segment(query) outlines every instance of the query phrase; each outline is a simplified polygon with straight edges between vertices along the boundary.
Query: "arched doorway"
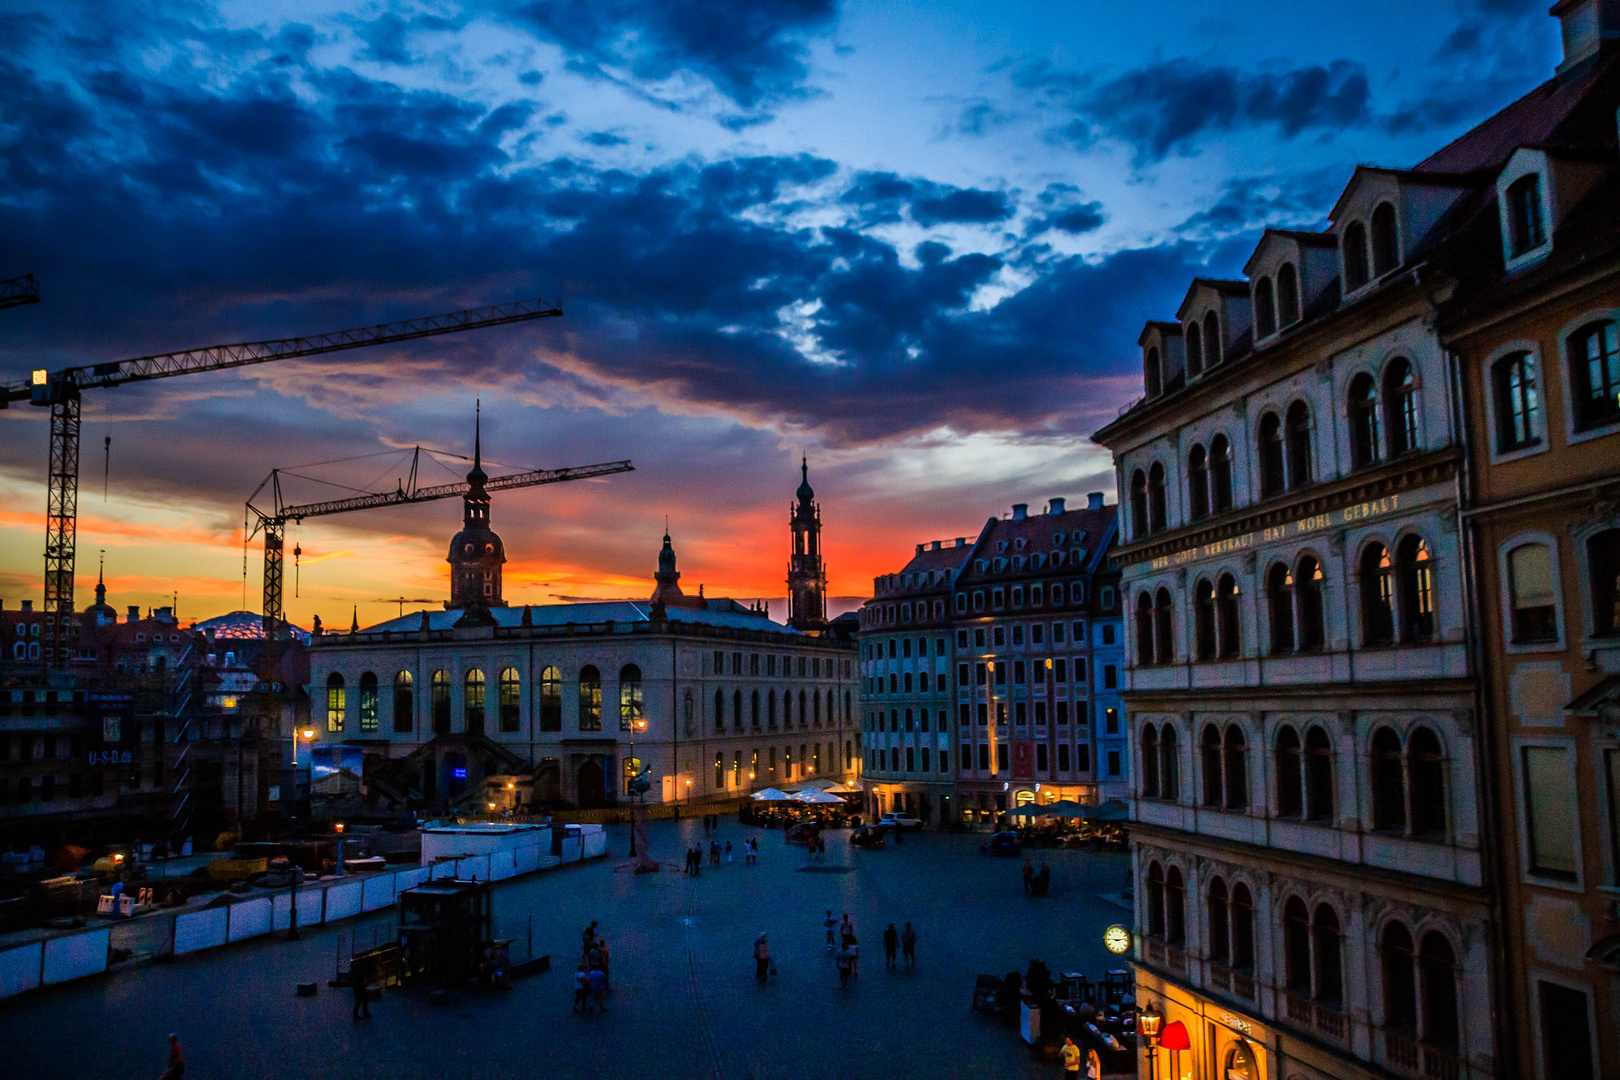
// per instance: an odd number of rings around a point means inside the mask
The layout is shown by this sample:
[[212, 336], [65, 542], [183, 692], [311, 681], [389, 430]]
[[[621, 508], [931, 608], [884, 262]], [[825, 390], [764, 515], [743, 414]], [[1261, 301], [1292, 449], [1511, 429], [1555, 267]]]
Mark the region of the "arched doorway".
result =
[[544, 805], [551, 805], [561, 800], [560, 770], [555, 759], [542, 759], [535, 781], [533, 798], [535, 802]]
[[581, 809], [589, 809], [598, 808], [604, 805], [604, 775], [602, 766], [592, 757], [581, 764], [577, 774], [577, 787], [578, 791], [577, 806]]

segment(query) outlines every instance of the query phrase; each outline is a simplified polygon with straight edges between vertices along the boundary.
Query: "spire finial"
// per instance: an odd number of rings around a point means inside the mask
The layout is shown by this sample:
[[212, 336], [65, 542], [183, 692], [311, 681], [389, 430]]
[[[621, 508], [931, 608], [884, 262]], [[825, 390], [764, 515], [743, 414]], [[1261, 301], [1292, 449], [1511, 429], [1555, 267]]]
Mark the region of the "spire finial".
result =
[[104, 585], [104, 573], [105, 549], [100, 549], [98, 572], [98, 585]]
[[475, 468], [481, 468], [481, 399], [475, 399]]

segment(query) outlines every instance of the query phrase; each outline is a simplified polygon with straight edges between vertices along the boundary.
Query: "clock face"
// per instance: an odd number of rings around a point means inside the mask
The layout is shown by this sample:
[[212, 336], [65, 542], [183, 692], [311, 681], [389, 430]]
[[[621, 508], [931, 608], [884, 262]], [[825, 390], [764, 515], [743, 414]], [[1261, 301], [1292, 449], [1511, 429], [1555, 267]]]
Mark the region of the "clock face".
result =
[[1133, 939], [1131, 931], [1123, 925], [1115, 924], [1108, 927], [1104, 932], [1104, 944], [1109, 951], [1115, 954], [1124, 954], [1131, 948]]

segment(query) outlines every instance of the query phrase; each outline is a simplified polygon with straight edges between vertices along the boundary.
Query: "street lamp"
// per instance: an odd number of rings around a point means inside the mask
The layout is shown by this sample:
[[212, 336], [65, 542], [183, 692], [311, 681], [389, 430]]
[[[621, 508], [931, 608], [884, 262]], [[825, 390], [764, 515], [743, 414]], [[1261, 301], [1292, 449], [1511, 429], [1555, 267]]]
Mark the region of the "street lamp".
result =
[[[636, 754], [635, 743], [636, 733], [646, 730], [647, 722], [644, 716], [636, 716], [631, 724], [631, 761], [635, 769], [640, 770], [640, 762]], [[638, 808], [643, 804], [643, 793], [647, 790], [648, 783], [639, 772], [629, 782], [630, 793], [636, 796]], [[637, 829], [635, 811], [632, 811], [629, 855], [632, 859], [638, 857], [636, 838]]]
[[1150, 1005], [1139, 1012], [1137, 1020], [1137, 1034], [1146, 1041], [1146, 1049], [1148, 1060], [1148, 1080], [1157, 1080], [1156, 1067], [1156, 1058], [1157, 1042], [1163, 1022], [1163, 1015]]
[[[300, 869], [293, 864], [289, 855], [290, 904], [288, 941], [297, 941], [300, 936], [298, 922], [297, 889]], [[297, 782], [298, 744], [300, 740], [311, 742], [316, 734], [312, 726], [300, 730], [294, 729], [293, 746], [293, 764], [292, 789], [294, 813], [297, 807]]]

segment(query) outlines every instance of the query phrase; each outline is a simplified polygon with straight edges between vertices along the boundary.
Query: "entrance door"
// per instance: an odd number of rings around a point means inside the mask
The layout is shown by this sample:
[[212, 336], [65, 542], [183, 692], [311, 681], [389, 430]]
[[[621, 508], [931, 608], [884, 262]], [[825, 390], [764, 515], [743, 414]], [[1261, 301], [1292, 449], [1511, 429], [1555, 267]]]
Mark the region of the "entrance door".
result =
[[577, 775], [578, 798], [576, 803], [580, 809], [589, 809], [598, 808], [604, 805], [604, 774], [601, 765], [594, 759], [588, 759], [580, 765]]

